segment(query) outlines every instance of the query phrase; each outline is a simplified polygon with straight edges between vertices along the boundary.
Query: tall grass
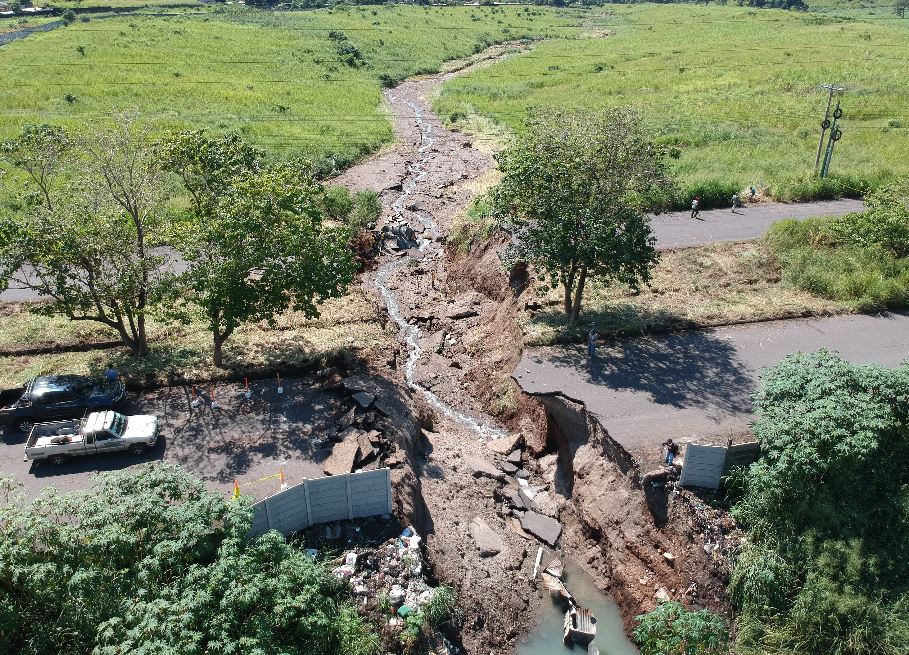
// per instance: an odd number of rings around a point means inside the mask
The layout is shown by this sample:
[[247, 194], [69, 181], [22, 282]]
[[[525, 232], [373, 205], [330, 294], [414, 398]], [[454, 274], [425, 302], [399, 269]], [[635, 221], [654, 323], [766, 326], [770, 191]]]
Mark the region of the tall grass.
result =
[[[848, 18], [773, 10], [682, 5], [613, 6], [595, 34], [606, 37], [541, 42], [530, 53], [449, 81], [435, 105], [441, 116], [469, 117], [478, 114], [519, 131], [528, 112], [545, 105], [574, 109], [630, 106], [640, 111], [658, 143], [680, 150], [680, 157], [672, 163], [686, 205], [699, 193], [708, 205], [714, 197], [728, 205], [730, 193], [753, 185], [779, 199], [790, 200], [851, 196], [909, 172], [909, 121], [905, 91], [909, 83], [909, 21]], [[811, 176], [826, 96], [819, 85], [832, 79], [848, 89], [843, 96], [842, 138], [836, 145], [829, 181], [816, 182]]]
[[[166, 16], [135, 14], [113, 18], [93, 18], [0, 47], [0, 139], [15, 135], [24, 124], [39, 121], [79, 127], [110, 116], [113, 111], [134, 107], [155, 130], [201, 128], [217, 131], [232, 130], [278, 157], [302, 154], [318, 162], [321, 170], [340, 169], [392, 139], [391, 123], [382, 108], [382, 88], [410, 75], [437, 70], [444, 61], [467, 56], [489, 44], [514, 39], [576, 34], [583, 11], [538, 9], [527, 13], [516, 7], [423, 7], [386, 5], [278, 13], [230, 7]], [[355, 48], [361, 57], [344, 59], [339, 44]]]
[[847, 302], [856, 311], [906, 307], [909, 303], [909, 211], [900, 190], [909, 183], [903, 182], [884, 189], [869, 196], [869, 211], [835, 218], [814, 218], [803, 221], [787, 220], [772, 225], [765, 238], [770, 249], [778, 259], [785, 280], [816, 296]]

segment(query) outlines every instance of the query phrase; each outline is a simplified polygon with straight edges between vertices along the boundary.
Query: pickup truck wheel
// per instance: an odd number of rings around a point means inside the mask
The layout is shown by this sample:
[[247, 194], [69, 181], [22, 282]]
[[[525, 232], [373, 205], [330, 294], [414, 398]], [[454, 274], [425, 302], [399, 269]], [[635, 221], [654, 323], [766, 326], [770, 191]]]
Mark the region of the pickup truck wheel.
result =
[[48, 457], [48, 461], [51, 465], [56, 466], [61, 465], [67, 461], [67, 456], [60, 454], [56, 454]]
[[29, 433], [34, 425], [34, 421], [27, 419], [16, 421], [15, 426], [18, 431], [25, 433]]
[[129, 452], [136, 456], [143, 455], [146, 451], [146, 446], [143, 444], [134, 444], [129, 447]]

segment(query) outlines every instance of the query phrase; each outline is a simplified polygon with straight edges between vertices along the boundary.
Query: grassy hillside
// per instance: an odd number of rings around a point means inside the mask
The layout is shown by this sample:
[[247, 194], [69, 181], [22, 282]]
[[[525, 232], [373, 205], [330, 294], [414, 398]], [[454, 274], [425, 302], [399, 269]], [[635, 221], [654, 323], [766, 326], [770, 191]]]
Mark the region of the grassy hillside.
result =
[[519, 129], [528, 109], [539, 106], [594, 108], [631, 105], [641, 111], [660, 142], [680, 148], [682, 157], [674, 164], [675, 173], [690, 190], [711, 181], [738, 188], [754, 183], [784, 198], [822, 193], [803, 180], [813, 167], [825, 95], [817, 85], [833, 80], [849, 89], [843, 97], [843, 138], [837, 145], [832, 172], [860, 177], [863, 182], [873, 182], [890, 172], [909, 173], [909, 68], [909, 20], [849, 20], [785, 11], [679, 5], [611, 7], [608, 37], [541, 43], [528, 54], [447, 82], [435, 107], [451, 120], [478, 113], [512, 129]]
[[584, 13], [525, 8], [429, 8], [386, 6], [286, 13], [236, 9], [225, 9], [162, 17], [138, 15], [89, 20], [0, 47], [0, 66], [5, 84], [0, 85], [0, 139], [15, 134], [23, 124], [37, 120], [79, 126], [107, 116], [114, 110], [134, 108], [157, 129], [200, 127], [241, 132], [247, 139], [278, 155], [303, 154], [316, 158], [332, 156], [342, 165], [390, 140], [392, 128], [380, 108], [382, 86], [419, 72], [436, 70], [444, 60], [467, 56], [491, 43], [531, 36], [564, 36], [576, 33]]

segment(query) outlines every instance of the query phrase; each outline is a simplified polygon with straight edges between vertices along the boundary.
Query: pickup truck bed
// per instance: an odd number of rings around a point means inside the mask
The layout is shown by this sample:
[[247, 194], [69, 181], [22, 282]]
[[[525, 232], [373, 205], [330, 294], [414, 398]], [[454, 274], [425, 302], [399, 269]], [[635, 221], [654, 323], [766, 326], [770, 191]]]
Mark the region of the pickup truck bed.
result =
[[26, 444], [26, 448], [37, 446], [41, 447], [73, 443], [79, 443], [84, 442], [84, 437], [81, 433], [81, 420], [71, 420], [40, 424], [35, 425], [30, 434]]

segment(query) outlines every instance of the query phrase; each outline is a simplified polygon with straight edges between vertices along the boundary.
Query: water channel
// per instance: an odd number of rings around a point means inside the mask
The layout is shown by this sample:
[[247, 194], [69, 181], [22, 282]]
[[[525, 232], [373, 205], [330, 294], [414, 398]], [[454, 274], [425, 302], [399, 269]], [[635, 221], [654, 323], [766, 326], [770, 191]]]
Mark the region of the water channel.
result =
[[[598, 589], [593, 578], [572, 562], [566, 560], [564, 581], [568, 589], [582, 607], [590, 609], [597, 620], [597, 635], [592, 643], [599, 649], [601, 655], [639, 655], [639, 651], [625, 634], [622, 620], [618, 608], [611, 598]], [[586, 651], [582, 646], [576, 646], [572, 649], [563, 644], [563, 629], [564, 611], [560, 603], [551, 601], [548, 592], [544, 592], [540, 601], [543, 605], [538, 624], [533, 633], [517, 646], [517, 655], [580, 655]]]

